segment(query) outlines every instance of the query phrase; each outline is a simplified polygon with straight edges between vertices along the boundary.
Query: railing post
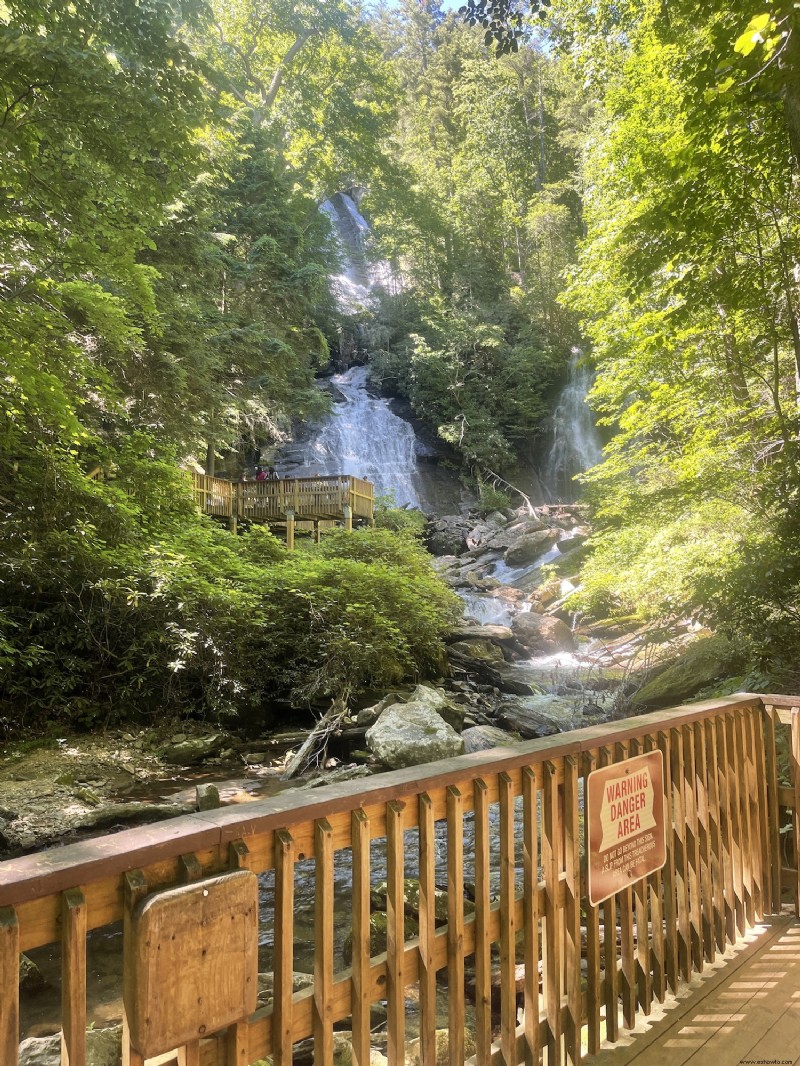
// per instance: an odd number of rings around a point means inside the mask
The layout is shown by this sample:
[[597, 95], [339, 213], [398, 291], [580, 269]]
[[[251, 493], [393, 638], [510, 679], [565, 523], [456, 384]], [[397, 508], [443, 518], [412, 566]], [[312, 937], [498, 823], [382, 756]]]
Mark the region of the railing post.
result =
[[794, 889], [795, 901], [795, 914], [800, 918], [800, 708], [791, 708], [791, 756], [792, 780], [794, 796], [793, 825], [795, 864], [796, 868]]
[[344, 527], [349, 533], [353, 528], [353, 522], [352, 509], [349, 505], [345, 505], [343, 509], [344, 521]]
[[289, 551], [294, 550], [295, 544], [295, 512], [289, 508], [286, 512], [286, 546]]
[[12, 907], [2, 907], [0, 911], [0, 1061], [9, 1066], [16, 1066], [18, 1059], [19, 1031], [19, 979], [20, 933], [16, 912]]
[[240, 485], [234, 482], [231, 487], [229, 526], [230, 531], [233, 535], [237, 535], [237, 530], [239, 506]]

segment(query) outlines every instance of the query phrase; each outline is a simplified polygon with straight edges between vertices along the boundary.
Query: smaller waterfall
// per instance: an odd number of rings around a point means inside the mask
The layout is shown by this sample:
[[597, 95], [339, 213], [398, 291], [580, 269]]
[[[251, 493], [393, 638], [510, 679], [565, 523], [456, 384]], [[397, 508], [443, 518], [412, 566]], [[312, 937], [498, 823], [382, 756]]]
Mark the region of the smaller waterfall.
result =
[[392, 493], [397, 505], [419, 507], [420, 499], [417, 487], [416, 439], [412, 426], [391, 411], [388, 401], [370, 395], [366, 387], [368, 371], [366, 367], [356, 366], [332, 378], [332, 382], [344, 397], [344, 402], [337, 403], [306, 452], [305, 465], [309, 472], [323, 475], [350, 474], [373, 481], [378, 495]]
[[399, 288], [399, 280], [388, 263], [384, 261], [370, 262], [367, 248], [371, 231], [369, 224], [361, 214], [353, 197], [346, 193], [338, 193], [320, 205], [320, 209], [331, 222], [344, 255], [344, 271], [333, 279], [333, 290], [339, 307], [345, 314], [356, 315], [362, 311], [376, 309], [378, 301], [374, 291], [379, 286], [394, 292]]
[[568, 380], [561, 393], [553, 415], [553, 435], [551, 447], [545, 461], [542, 479], [552, 499], [573, 503], [579, 493], [573, 479], [576, 475], [598, 464], [602, 459], [602, 447], [590, 408], [585, 400], [593, 384], [593, 373], [589, 367], [581, 364], [581, 352], [574, 349], [570, 360]]

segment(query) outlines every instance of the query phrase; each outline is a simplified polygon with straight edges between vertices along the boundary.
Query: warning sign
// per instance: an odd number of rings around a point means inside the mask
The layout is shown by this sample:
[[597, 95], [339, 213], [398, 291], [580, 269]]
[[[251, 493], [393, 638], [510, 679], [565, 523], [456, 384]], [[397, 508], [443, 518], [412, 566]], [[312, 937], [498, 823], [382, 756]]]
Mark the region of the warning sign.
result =
[[588, 777], [587, 802], [587, 817], [589, 829], [588, 884], [590, 904], [595, 905], [662, 867], [666, 860], [665, 828], [663, 786], [663, 754], [659, 751], [632, 758], [592, 772]]

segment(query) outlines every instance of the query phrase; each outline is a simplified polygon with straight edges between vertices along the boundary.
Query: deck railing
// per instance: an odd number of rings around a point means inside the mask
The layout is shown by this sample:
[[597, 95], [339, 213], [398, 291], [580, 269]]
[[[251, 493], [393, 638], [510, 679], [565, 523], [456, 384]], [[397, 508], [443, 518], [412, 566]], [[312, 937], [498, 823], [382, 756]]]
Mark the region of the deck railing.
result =
[[288, 478], [260, 481], [236, 482], [201, 474], [192, 473], [194, 497], [200, 510], [215, 516], [263, 521], [283, 522], [290, 511], [298, 521], [306, 517], [317, 520], [345, 519], [349, 507], [351, 518], [372, 520], [374, 511], [374, 486], [368, 481], [349, 475], [326, 477]]
[[[419, 1032], [420, 1062], [434, 1066], [437, 1029], [449, 1029], [449, 1062], [460, 1065], [474, 1054], [476, 1063], [539, 1063], [545, 1048], [549, 1066], [598, 1050], [602, 1037], [614, 1041], [669, 991], [675, 991], [763, 916], [778, 911], [784, 894], [798, 908], [797, 817], [800, 795], [800, 698], [743, 694], [350, 782], [190, 816], [6, 862], [0, 874], [0, 1062], [16, 1066], [18, 1036], [17, 968], [19, 952], [59, 942], [65, 964], [62, 994], [63, 1064], [81, 1066], [86, 1013], [86, 935], [120, 920], [145, 883], [149, 891], [243, 866], [261, 875], [261, 966], [274, 974], [274, 1000], [227, 1033], [211, 1034], [185, 1048], [185, 1062], [207, 1066], [244, 1066], [270, 1055], [275, 1066], [287, 1066], [309, 1037], [317, 1064], [332, 1063], [334, 1026], [349, 1030], [357, 1066], [370, 1063], [371, 1012], [385, 1003], [385, 1051], [391, 1065], [404, 1063], [412, 1027]], [[650, 750], [663, 752], [667, 855], [665, 867], [596, 907], [588, 902], [585, 870], [584, 780], [592, 770]], [[386, 949], [371, 930], [370, 897], [385, 897]], [[307, 989], [293, 992], [293, 974], [301, 965], [314, 974]], [[135, 1066], [144, 1061], [129, 1047], [126, 1029], [123, 1063]], [[784, 752], [789, 752], [790, 787], [780, 784]], [[351, 933], [348, 965], [339, 953], [344, 932]], [[787, 810], [794, 839], [795, 849], [784, 846]], [[446, 985], [446, 1009], [436, 995]]]

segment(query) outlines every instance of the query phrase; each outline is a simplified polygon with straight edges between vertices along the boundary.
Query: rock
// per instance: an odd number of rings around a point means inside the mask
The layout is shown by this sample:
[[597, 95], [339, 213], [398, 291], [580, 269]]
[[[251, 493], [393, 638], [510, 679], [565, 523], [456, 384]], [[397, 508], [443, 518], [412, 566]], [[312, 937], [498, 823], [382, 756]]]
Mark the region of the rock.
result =
[[496, 530], [504, 529], [508, 524], [508, 520], [502, 512], [498, 511], [493, 511], [484, 517], [484, 523]]
[[478, 725], [464, 730], [462, 736], [465, 746], [465, 752], [470, 754], [499, 747], [506, 747], [519, 742], [519, 738], [513, 736], [507, 732], [497, 727], [488, 725]]
[[[435, 1035], [435, 1066], [446, 1066], [450, 1063], [449, 1046], [449, 1029], [437, 1029]], [[418, 1038], [409, 1044], [406, 1060], [407, 1066], [420, 1066], [421, 1060], [420, 1042]], [[464, 1034], [464, 1056], [465, 1060], [475, 1055], [477, 1050], [474, 1035], [466, 1028]]]
[[566, 623], [556, 617], [541, 615], [533, 611], [517, 614], [512, 623], [512, 632], [517, 643], [529, 653], [547, 653], [561, 651], [573, 651], [575, 646], [573, 635]]
[[[273, 971], [258, 973], [258, 998], [259, 1006], [265, 1006], [274, 1000], [274, 975]], [[292, 992], [298, 992], [313, 985], [313, 975], [298, 971], [294, 971], [292, 977]]]
[[196, 786], [196, 805], [198, 811], [205, 811], [217, 809], [221, 806], [220, 794], [217, 786], [212, 783], [205, 783]]
[[[86, 1035], [87, 1057], [87, 1066], [119, 1066], [121, 1059], [121, 1025], [104, 1029], [88, 1029]], [[61, 1034], [40, 1038], [33, 1037], [22, 1041], [19, 1047], [19, 1066], [60, 1066], [61, 1058]]]
[[314, 788], [332, 784], [371, 776], [371, 771], [368, 766], [362, 765], [349, 764], [344, 766], [338, 767], [325, 772], [318, 777], [314, 778], [308, 782], [306, 787], [310, 788]]
[[[383, 911], [373, 911], [370, 915], [370, 956], [380, 955], [387, 950], [388, 924], [387, 914]], [[407, 912], [404, 916], [404, 939], [409, 940], [417, 936], [419, 932], [419, 924], [417, 918]], [[353, 941], [352, 931], [342, 945], [342, 959], [345, 966], [349, 967], [352, 963]]]
[[578, 547], [582, 546], [588, 538], [589, 533], [579, 533], [575, 532], [570, 535], [559, 540], [557, 547], [560, 553], [567, 553]]
[[429, 530], [427, 536], [427, 546], [433, 555], [460, 555], [465, 549], [467, 536], [475, 523], [463, 515], [445, 515], [437, 519]]
[[525, 534], [508, 547], [504, 555], [504, 560], [508, 565], [518, 567], [527, 565], [536, 561], [558, 537], [558, 531], [550, 528], [545, 528]]
[[475, 626], [462, 626], [452, 629], [445, 639], [449, 641], [480, 640], [488, 640], [501, 642], [513, 640], [513, 633], [509, 627], [498, 625], [479, 625]]
[[468, 667], [470, 663], [476, 660], [481, 663], [494, 662], [504, 662], [503, 654], [498, 645], [489, 640], [471, 639], [458, 641], [449, 645], [447, 649], [447, 654]]
[[515, 695], [529, 696], [538, 690], [536, 682], [532, 679], [527, 677], [516, 667], [506, 662], [498, 663], [486, 664], [481, 671], [483, 677], [491, 684], [502, 692]]
[[259, 765], [265, 763], [268, 758], [267, 752], [253, 752], [251, 753], [246, 753], [243, 757], [246, 763], [253, 765]]
[[19, 987], [21, 992], [28, 994], [35, 994], [48, 987], [48, 983], [35, 963], [23, 953], [20, 957]]
[[408, 701], [426, 704], [457, 732], [460, 732], [463, 727], [464, 712], [463, 708], [448, 698], [447, 694], [439, 689], [426, 685], [418, 685], [408, 698]]
[[367, 727], [373, 725], [384, 711], [386, 709], [396, 703], [401, 702], [404, 698], [399, 693], [391, 692], [386, 695], [376, 704], [372, 706], [364, 708], [358, 712], [356, 720], [358, 725], [362, 727]]
[[222, 733], [205, 736], [187, 738], [170, 746], [163, 751], [163, 758], [169, 763], [175, 765], [194, 765], [214, 755], [222, 749], [226, 742], [226, 738]]
[[394, 705], [386, 709], [377, 721], [366, 733], [366, 742], [371, 752], [383, 763], [393, 769], [449, 758], [462, 754], [464, 750], [464, 742], [458, 734], [430, 704], [413, 698], [408, 703]]
[[550, 695], [532, 695], [522, 699], [505, 701], [499, 709], [498, 720], [506, 727], [513, 730], [526, 739], [547, 736], [574, 728], [577, 715], [575, 706], [571, 701]]
[[193, 806], [173, 804], [150, 804], [142, 802], [108, 804], [86, 814], [72, 824], [77, 828], [107, 828], [117, 824], [123, 824], [131, 822], [147, 823], [187, 813], [193, 813]]
[[[352, 1066], [355, 1060], [352, 1039], [352, 1032], [346, 1031], [333, 1033], [333, 1061], [332, 1066]], [[370, 1051], [369, 1066], [388, 1066], [388, 1058], [377, 1049], [371, 1046]]]
[[655, 708], [665, 707], [683, 702], [714, 681], [736, 675], [745, 665], [745, 656], [723, 635], [714, 635], [698, 639], [686, 648], [677, 659], [644, 685], [634, 697], [634, 701], [637, 705]]

